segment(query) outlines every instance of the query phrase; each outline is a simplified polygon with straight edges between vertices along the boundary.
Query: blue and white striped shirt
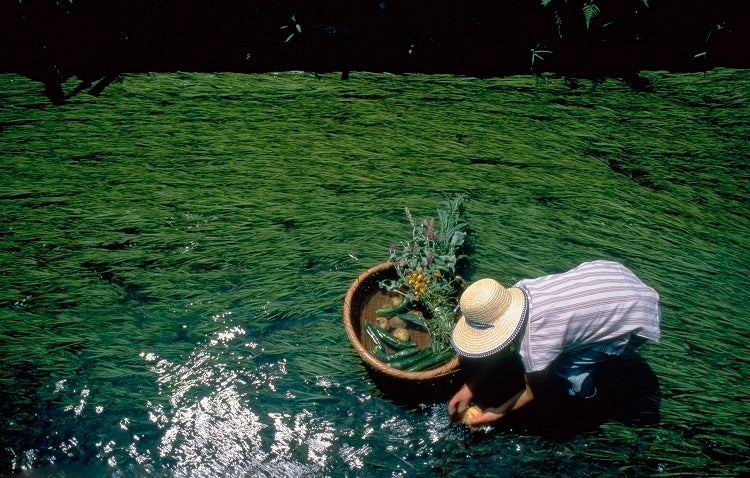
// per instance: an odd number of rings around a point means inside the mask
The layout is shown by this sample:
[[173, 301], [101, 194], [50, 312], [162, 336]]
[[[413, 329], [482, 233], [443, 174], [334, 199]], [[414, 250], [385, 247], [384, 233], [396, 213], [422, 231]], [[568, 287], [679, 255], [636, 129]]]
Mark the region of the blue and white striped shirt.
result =
[[537, 372], [545, 369], [561, 355], [573, 354], [584, 349], [594, 350], [610, 355], [618, 355], [623, 352], [632, 335], [657, 342], [660, 338], [660, 313], [658, 293], [638, 279], [633, 272], [617, 262], [600, 260], [584, 263], [567, 272], [521, 281], [514, 285], [524, 291], [528, 301], [528, 312], [527, 325], [520, 344], [519, 352], [526, 372]]

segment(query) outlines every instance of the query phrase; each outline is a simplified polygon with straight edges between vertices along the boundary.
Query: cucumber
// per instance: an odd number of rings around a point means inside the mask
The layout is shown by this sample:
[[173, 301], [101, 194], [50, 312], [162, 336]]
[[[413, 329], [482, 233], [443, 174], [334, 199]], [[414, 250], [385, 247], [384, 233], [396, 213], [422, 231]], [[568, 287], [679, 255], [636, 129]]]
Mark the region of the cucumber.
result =
[[410, 347], [391, 354], [387, 354], [385, 357], [385, 362], [389, 363], [397, 360], [409, 357], [418, 353], [422, 350], [416, 347]]
[[407, 341], [401, 340], [393, 336], [387, 332], [377, 327], [372, 327], [371, 325], [370, 329], [380, 340], [381, 342], [386, 344], [396, 349], [400, 350], [406, 348], [416, 347], [416, 343], [412, 341]]
[[433, 354], [429, 348], [421, 349], [415, 354], [401, 359], [390, 361], [389, 365], [393, 367], [398, 369], [405, 370], [412, 365], [425, 359], [426, 358], [431, 356]]
[[389, 354], [382, 350], [376, 347], [374, 347], [370, 352], [375, 358], [387, 364], [392, 366], [393, 361], [394, 362], [398, 363], [399, 360], [405, 360], [412, 356], [422, 352], [422, 350], [416, 347], [408, 348]]
[[376, 328], [369, 324], [370, 323], [365, 323], [365, 332], [370, 338], [373, 342], [376, 348], [384, 352], [385, 354], [385, 348], [380, 337], [375, 330]]
[[425, 358], [413, 364], [405, 369], [405, 371], [413, 372], [425, 370], [429, 368], [433, 367], [446, 361], [454, 355], [452, 350], [449, 349], [442, 352], [435, 354], [431, 354]]
[[389, 306], [380, 308], [375, 311], [376, 314], [389, 318], [400, 313], [407, 313], [412, 309], [412, 305], [411, 301], [408, 297], [404, 297], [401, 303], [397, 305], [393, 306]]
[[389, 355], [384, 350], [380, 349], [376, 346], [371, 350], [371, 354], [376, 358], [381, 361], [384, 362], [386, 361]]

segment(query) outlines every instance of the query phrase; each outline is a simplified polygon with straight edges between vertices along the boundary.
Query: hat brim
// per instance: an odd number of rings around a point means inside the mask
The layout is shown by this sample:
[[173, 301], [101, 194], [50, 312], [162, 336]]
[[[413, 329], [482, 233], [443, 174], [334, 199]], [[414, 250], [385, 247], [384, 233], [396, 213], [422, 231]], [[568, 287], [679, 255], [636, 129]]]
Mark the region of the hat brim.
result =
[[523, 326], [526, 306], [526, 299], [523, 291], [518, 288], [507, 288], [511, 298], [508, 308], [492, 322], [490, 327], [476, 327], [469, 324], [463, 315], [458, 320], [451, 335], [451, 343], [456, 353], [469, 358], [481, 358], [495, 353], [507, 347], [518, 334]]

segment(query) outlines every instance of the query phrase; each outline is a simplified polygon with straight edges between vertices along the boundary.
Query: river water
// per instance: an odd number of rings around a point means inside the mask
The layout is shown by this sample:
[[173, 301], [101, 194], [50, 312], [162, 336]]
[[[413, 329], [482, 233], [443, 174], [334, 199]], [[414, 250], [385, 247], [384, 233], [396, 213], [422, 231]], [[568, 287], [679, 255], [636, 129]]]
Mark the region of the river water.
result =
[[[437, 75], [352, 74], [350, 79], [296, 72], [256, 75], [188, 73], [124, 74], [96, 95], [71, 80], [63, 86], [71, 98], [57, 107], [44, 98], [42, 85], [13, 74], [0, 75], [0, 371], [2, 430], [0, 473], [28, 477], [68, 476], [286, 476], [736, 476], [750, 472], [748, 377], [749, 238], [750, 71], [716, 70], [702, 74], [643, 73], [649, 88], [637, 90], [615, 79], [597, 83], [528, 76], [484, 79]], [[448, 422], [443, 396], [405, 403], [379, 391], [349, 344], [341, 324], [342, 299], [350, 283], [364, 270], [387, 259], [390, 246], [411, 234], [402, 208], [429, 217], [440, 199], [455, 192], [467, 193], [466, 217], [474, 233], [470, 278], [493, 276], [508, 286], [522, 278], [563, 271], [589, 259], [622, 261], [662, 295], [663, 340], [646, 345], [609, 376], [611, 395], [576, 413], [553, 409], [532, 425], [472, 431]]]

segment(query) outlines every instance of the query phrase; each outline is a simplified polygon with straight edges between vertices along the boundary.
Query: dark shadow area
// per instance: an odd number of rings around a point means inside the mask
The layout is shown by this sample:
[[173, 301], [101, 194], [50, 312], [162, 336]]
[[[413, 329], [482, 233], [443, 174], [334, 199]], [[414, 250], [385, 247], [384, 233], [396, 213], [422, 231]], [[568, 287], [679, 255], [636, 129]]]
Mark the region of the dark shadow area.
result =
[[[658, 379], [646, 361], [635, 352], [627, 352], [600, 365], [594, 374], [597, 394], [589, 399], [567, 396], [561, 379], [552, 383], [545, 395], [539, 396], [525, 409], [508, 416], [495, 431], [540, 435], [553, 440], [560, 440], [594, 430], [607, 421], [615, 421], [630, 425], [652, 425], [659, 422], [661, 394]], [[382, 395], [405, 406], [427, 403], [447, 402], [466, 382], [471, 383], [474, 394], [474, 403], [483, 408], [497, 406], [524, 388], [523, 367], [517, 354], [500, 354], [493, 361], [462, 359], [460, 369], [450, 376], [428, 382], [404, 382], [370, 371], [370, 377]]]
[[117, 74], [108, 74], [98, 78], [89, 79], [85, 78], [78, 78], [81, 80], [78, 86], [69, 93], [64, 95], [63, 98], [65, 99], [73, 97], [85, 91], [90, 95], [94, 96], [98, 96], [103, 92], [105, 88], [116, 81], [121, 77]]
[[477, 403], [483, 406], [490, 406], [508, 398], [518, 391], [523, 385], [523, 370], [520, 361], [504, 355], [500, 355], [494, 361], [461, 359], [459, 368], [448, 375], [427, 381], [408, 381], [389, 376], [367, 367], [369, 377], [376, 386], [381, 394], [385, 397], [406, 406], [429, 403], [447, 402], [465, 383], [480, 374], [488, 373], [493, 378], [473, 385]]
[[278, 2], [267, 0], [231, 0], [223, 2], [138, 0], [109, 2], [38, 0], [0, 1], [0, 72], [16, 72], [43, 83], [51, 100], [58, 104], [66, 99], [60, 85], [72, 77], [91, 83], [125, 72], [222, 71], [253, 73], [295, 70], [318, 72], [340, 72], [343, 80], [353, 71], [405, 73], [441, 73], [481, 77], [550, 72], [568, 78], [623, 78], [639, 91], [649, 87], [637, 73], [644, 70], [705, 71], [715, 67], [750, 68], [750, 14], [744, 2], [721, 0], [710, 2], [661, 1], [657, 2], [601, 2], [597, 13], [585, 22], [582, 12], [583, 1], [442, 2], [374, 0], [361, 2], [309, 0]]
[[[502, 432], [511, 431], [519, 433], [539, 435], [555, 440], [562, 440], [586, 432], [595, 430], [606, 421], [615, 421], [630, 425], [652, 425], [658, 423], [660, 416], [660, 382], [644, 358], [634, 352], [627, 352], [600, 365], [595, 374], [597, 394], [589, 399], [568, 396], [564, 391], [561, 383], [553, 383], [550, 390], [545, 396], [539, 397], [526, 409], [507, 417], [507, 421], [495, 430]], [[498, 380], [483, 381], [481, 386], [475, 386], [475, 402], [482, 407], [496, 406], [523, 388], [523, 370], [519, 359], [507, 357], [494, 363], [494, 371], [490, 374]]]
[[470, 386], [474, 394], [474, 403], [482, 408], [499, 406], [525, 387], [523, 376], [524, 372], [519, 355], [505, 351], [494, 356], [481, 359], [470, 359], [462, 357], [461, 365], [464, 372], [464, 379]]
[[427, 381], [411, 381], [400, 379], [383, 374], [368, 367], [368, 375], [377, 388], [379, 393], [386, 398], [405, 406], [415, 406], [420, 404], [446, 402], [460, 389], [464, 382], [461, 369], [447, 376]]

